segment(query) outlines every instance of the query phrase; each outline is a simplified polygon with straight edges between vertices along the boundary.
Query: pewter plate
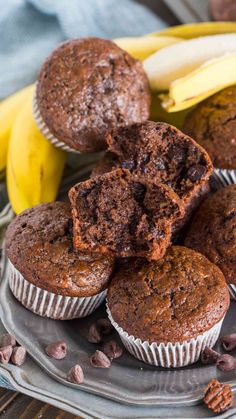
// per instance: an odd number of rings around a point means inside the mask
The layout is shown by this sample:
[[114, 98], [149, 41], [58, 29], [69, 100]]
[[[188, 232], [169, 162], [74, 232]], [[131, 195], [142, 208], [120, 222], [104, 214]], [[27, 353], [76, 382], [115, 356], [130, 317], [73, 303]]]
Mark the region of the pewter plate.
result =
[[[0, 286], [1, 314], [2, 321], [7, 330], [15, 335], [20, 344], [24, 345], [31, 356], [49, 375], [66, 386], [92, 393], [110, 399], [128, 404], [153, 406], [157, 405], [170, 406], [187, 405], [196, 404], [202, 397], [203, 389], [210, 380], [215, 377], [223, 382], [231, 383], [236, 390], [236, 377], [235, 372], [225, 373], [216, 370], [215, 366], [203, 366], [198, 364], [180, 369], [167, 370], [150, 366], [136, 360], [125, 351], [123, 357], [114, 361], [110, 369], [100, 369], [92, 368], [89, 364], [89, 356], [100, 346], [87, 343], [86, 336], [89, 325], [97, 318], [103, 317], [105, 313], [105, 306], [99, 309], [86, 319], [67, 321], [56, 321], [39, 317], [25, 309], [12, 295], [9, 288], [7, 278], [7, 268]], [[68, 343], [69, 353], [65, 360], [57, 361], [46, 356], [44, 349], [46, 345], [57, 340], [64, 340]], [[65, 378], [68, 370], [74, 363], [79, 363], [83, 368], [85, 376], [85, 384], [79, 385], [68, 383]], [[230, 310], [223, 325], [222, 334], [236, 332], [236, 303], [232, 301]]]
[[[92, 368], [89, 363], [89, 357], [99, 346], [88, 343], [86, 337], [89, 326], [95, 319], [106, 316], [105, 305], [85, 319], [69, 321], [56, 321], [40, 317], [25, 309], [11, 294], [8, 284], [6, 259], [3, 253], [1, 261], [2, 280], [0, 284], [0, 315], [5, 328], [16, 336], [18, 342], [25, 346], [28, 352], [47, 374], [53, 378], [65, 388], [65, 393], [71, 390], [79, 392], [83, 391], [115, 401], [138, 406], [188, 406], [196, 404], [201, 400], [204, 388], [211, 378], [217, 378], [223, 382], [231, 383], [235, 391], [236, 387], [236, 377], [235, 372], [223, 373], [219, 371], [213, 366], [203, 366], [198, 364], [180, 369], [167, 370], [150, 366], [137, 360], [124, 350], [124, 355], [119, 360], [114, 360], [110, 369], [100, 369]], [[56, 361], [46, 356], [44, 349], [47, 344], [57, 340], [65, 340], [69, 348], [69, 354], [64, 360]], [[64, 198], [70, 185], [88, 176], [90, 160], [85, 166], [76, 170], [64, 180], [59, 198]], [[76, 363], [81, 364], [85, 375], [85, 381], [81, 386], [66, 382], [66, 372]], [[222, 335], [236, 330], [236, 302], [232, 302], [230, 310], [223, 324]], [[4, 216], [9, 221], [12, 215], [10, 210], [6, 206]], [[118, 335], [114, 335], [115, 339], [119, 340]]]

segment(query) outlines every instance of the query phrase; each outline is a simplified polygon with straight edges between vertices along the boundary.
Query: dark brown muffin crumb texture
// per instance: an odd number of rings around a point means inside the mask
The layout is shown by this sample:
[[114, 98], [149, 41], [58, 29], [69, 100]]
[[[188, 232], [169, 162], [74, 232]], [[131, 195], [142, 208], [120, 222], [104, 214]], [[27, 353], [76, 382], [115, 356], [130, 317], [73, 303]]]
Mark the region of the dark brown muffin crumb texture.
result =
[[172, 223], [182, 215], [183, 209], [179, 198], [171, 189], [164, 185], [153, 182], [149, 182], [133, 175], [127, 170], [118, 169], [104, 175], [76, 185], [71, 189], [69, 195], [73, 210], [74, 232], [74, 246], [80, 249], [90, 249], [97, 252], [106, 252], [121, 256], [141, 255], [150, 258], [157, 258], [162, 257], [167, 247], [170, 243]]

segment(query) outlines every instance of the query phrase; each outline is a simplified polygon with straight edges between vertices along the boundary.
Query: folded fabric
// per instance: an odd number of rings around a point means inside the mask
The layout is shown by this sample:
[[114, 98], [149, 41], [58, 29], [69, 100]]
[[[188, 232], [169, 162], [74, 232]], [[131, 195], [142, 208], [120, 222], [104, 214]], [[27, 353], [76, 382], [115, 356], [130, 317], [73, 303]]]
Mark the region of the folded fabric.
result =
[[0, 18], [0, 99], [21, 88], [36, 79], [37, 72], [43, 60], [57, 44], [67, 39], [86, 36], [95, 36], [111, 38], [126, 36], [134, 36], [157, 30], [166, 25], [148, 9], [132, 0], [36, 0], [9, 0], [1, 3]]

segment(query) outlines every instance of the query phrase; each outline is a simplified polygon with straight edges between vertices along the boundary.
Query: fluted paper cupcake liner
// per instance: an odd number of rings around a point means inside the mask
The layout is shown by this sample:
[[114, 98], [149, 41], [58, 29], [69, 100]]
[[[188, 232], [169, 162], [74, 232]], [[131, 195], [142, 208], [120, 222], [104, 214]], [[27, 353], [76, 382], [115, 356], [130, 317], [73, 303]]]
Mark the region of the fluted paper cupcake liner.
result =
[[215, 168], [211, 178], [212, 184], [215, 189], [218, 189], [225, 186], [233, 184], [236, 184], [236, 170], [222, 169]]
[[77, 150], [72, 148], [65, 144], [65, 143], [54, 136], [45, 123], [42, 117], [37, 104], [36, 97], [36, 88], [33, 95], [33, 116], [38, 127], [40, 131], [47, 140], [51, 142], [54, 146], [63, 150], [67, 152], [70, 152], [79, 154], [81, 153]]
[[228, 288], [230, 293], [231, 300], [232, 299], [236, 301], [236, 285], [232, 284], [228, 284]]
[[10, 289], [17, 300], [21, 302], [22, 305], [31, 311], [41, 316], [59, 320], [66, 320], [85, 317], [92, 313], [103, 301], [105, 299], [107, 290], [105, 290], [98, 294], [90, 297], [73, 297], [58, 295], [40, 288], [32, 284], [23, 277], [22, 275], [9, 260], [8, 263], [8, 276]]
[[174, 343], [168, 342], [167, 344], [163, 343], [149, 343], [148, 341], [144, 341], [129, 334], [125, 331], [115, 322], [107, 305], [107, 312], [110, 321], [119, 334], [122, 341], [127, 350], [136, 358], [146, 363], [165, 368], [177, 368], [186, 366], [197, 362], [200, 357], [201, 353], [205, 348], [206, 346], [212, 348], [215, 344], [219, 336], [223, 320], [223, 319], [212, 327], [212, 328], [195, 338], [181, 343]]

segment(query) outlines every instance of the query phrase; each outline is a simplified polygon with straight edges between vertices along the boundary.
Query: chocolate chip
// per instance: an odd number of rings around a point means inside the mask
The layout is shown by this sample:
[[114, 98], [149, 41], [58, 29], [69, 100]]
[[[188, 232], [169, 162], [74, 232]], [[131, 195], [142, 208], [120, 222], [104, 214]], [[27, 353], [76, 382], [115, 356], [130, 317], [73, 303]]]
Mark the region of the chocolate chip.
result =
[[206, 173], [206, 169], [203, 165], [199, 164], [195, 164], [197, 165], [191, 166], [188, 170], [187, 175], [189, 179], [193, 182], [200, 180], [205, 173]]
[[167, 154], [168, 154], [169, 159], [173, 159], [175, 163], [179, 163], [183, 161], [184, 161], [186, 154], [185, 150], [176, 145], [174, 145], [170, 147]]
[[69, 371], [67, 375], [67, 380], [70, 382], [74, 383], [79, 384], [83, 383], [84, 380], [84, 376], [83, 371], [80, 365], [76, 364], [76, 365], [72, 367]]
[[102, 335], [100, 329], [98, 327], [97, 323], [95, 323], [90, 326], [87, 338], [90, 343], [100, 343], [102, 340]]
[[109, 368], [111, 364], [111, 362], [109, 358], [108, 358], [106, 354], [101, 351], [97, 350], [90, 358], [90, 363], [93, 367], [102, 368]]
[[216, 364], [218, 368], [219, 369], [224, 372], [226, 372], [234, 370], [236, 366], [236, 363], [235, 358], [228, 354], [222, 354], [217, 360]]
[[97, 325], [102, 335], [110, 335], [113, 331], [113, 327], [109, 320], [105, 318], [100, 318], [102, 319], [97, 320]]
[[11, 345], [7, 345], [9, 346], [1, 347], [0, 350], [0, 363], [5, 364], [7, 364], [9, 362], [13, 349]]
[[154, 162], [156, 170], [165, 170], [165, 164], [163, 160], [164, 159], [162, 159], [159, 157], [157, 157]]
[[135, 168], [135, 164], [133, 160], [125, 160], [127, 161], [123, 161], [122, 164], [122, 168], [130, 170], [130, 171], [134, 169]]
[[16, 340], [14, 336], [8, 333], [1, 335], [0, 336], [0, 347], [8, 346], [9, 345], [13, 347], [16, 346]]
[[231, 351], [236, 348], [236, 333], [228, 335], [227, 335], [223, 337], [220, 339], [223, 347], [225, 351]]
[[17, 346], [19, 347], [14, 347], [12, 353], [11, 358], [11, 362], [15, 365], [20, 366], [25, 362], [26, 356], [26, 349], [22, 346]]
[[58, 360], [60, 360], [66, 357], [67, 353], [67, 344], [63, 341], [59, 341], [52, 343], [45, 348], [45, 352], [46, 352], [48, 356]]
[[207, 346], [201, 354], [201, 362], [204, 364], [212, 364], [216, 363], [217, 359], [220, 357], [220, 354], [212, 349], [208, 347]]
[[123, 349], [119, 346], [115, 340], [111, 340], [107, 342], [106, 342], [103, 347], [103, 351], [109, 358], [114, 359], [121, 357], [123, 353]]

